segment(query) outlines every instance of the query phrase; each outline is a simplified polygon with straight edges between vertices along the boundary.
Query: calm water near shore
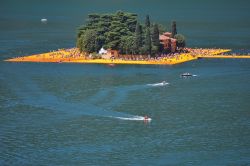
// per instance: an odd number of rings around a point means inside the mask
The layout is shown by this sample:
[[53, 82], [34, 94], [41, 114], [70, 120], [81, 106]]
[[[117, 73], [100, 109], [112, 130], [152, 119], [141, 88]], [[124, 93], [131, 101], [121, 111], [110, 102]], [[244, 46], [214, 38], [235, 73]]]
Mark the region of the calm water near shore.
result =
[[[45, 0], [40, 4], [30, 0], [19, 1], [9, 0], [0, 5], [0, 112], [0, 165], [250, 165], [250, 59], [222, 59], [198, 60], [174, 66], [118, 65], [114, 67], [103, 65], [69, 64], [29, 63], [9, 63], [1, 61], [7, 58], [65, 48], [74, 47], [76, 27], [83, 23], [87, 13], [98, 12], [112, 12], [120, 9], [137, 13], [142, 17], [149, 13], [154, 20], [163, 24], [168, 24], [172, 20], [177, 20], [177, 27], [179, 32], [187, 36], [189, 47], [210, 47], [233, 48], [236, 53], [249, 53], [250, 41], [249, 2], [241, 0], [236, 2], [220, 1], [215, 4], [209, 1], [197, 2], [193, 0], [183, 6], [184, 1], [148, 1], [143, 4], [139, 1], [119, 1], [109, 0], [104, 2], [100, 0], [67, 2], [69, 1], [52, 2]], [[135, 120], [146, 114], [152, 118], [151, 124]], [[198, 76], [186, 79], [178, 77], [182, 72], [190, 72]], [[153, 86], [148, 84], [158, 83], [165, 80], [170, 84], [166, 86]], [[40, 23], [40, 19], [45, 17], [49, 20], [47, 24]]]

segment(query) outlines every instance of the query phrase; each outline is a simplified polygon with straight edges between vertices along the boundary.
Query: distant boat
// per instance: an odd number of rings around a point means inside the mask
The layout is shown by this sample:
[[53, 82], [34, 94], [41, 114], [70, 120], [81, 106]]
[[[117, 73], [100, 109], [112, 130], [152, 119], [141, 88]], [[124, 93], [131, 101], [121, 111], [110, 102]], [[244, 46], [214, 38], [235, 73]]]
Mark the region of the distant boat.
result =
[[42, 24], [43, 23], [47, 23], [47, 19], [46, 18], [42, 18], [44, 19], [41, 19]]
[[184, 77], [189, 77], [196, 76], [198, 75], [194, 75], [190, 73], [188, 73], [187, 72], [182, 74], [179, 76]]

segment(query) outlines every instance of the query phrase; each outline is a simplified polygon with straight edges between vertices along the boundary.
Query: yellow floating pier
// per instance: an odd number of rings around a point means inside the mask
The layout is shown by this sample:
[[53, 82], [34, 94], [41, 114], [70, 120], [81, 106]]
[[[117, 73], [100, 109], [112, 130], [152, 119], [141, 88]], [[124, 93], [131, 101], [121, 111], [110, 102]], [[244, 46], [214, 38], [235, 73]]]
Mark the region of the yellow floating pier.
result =
[[246, 59], [250, 58], [250, 55], [208, 55], [210, 56], [207, 55], [205, 56], [199, 56], [199, 58], [226, 58], [231, 59], [229, 58], [233, 59], [231, 58], [242, 59]]
[[224, 53], [231, 51], [230, 49], [189, 49], [188, 53], [175, 54], [171, 56], [165, 57], [159, 58], [161, 59], [139, 60], [113, 59], [92, 59], [79, 52], [80, 51], [76, 48], [72, 48], [70, 49], [59, 49], [61, 50], [45, 53], [32, 55], [28, 56], [13, 58], [5, 60], [5, 61], [12, 62], [40, 62], [63, 63], [78, 63], [101, 64], [129, 64], [152, 65], [172, 65], [182, 63], [200, 58], [250, 58], [249, 54], [245, 56], [227, 55], [218, 55]]

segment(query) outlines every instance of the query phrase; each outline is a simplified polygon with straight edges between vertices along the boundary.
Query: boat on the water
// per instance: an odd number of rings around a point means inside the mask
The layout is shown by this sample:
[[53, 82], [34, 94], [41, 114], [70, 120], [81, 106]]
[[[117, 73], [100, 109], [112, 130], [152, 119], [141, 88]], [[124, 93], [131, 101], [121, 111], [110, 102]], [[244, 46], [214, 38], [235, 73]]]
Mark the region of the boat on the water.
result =
[[161, 81], [163, 82], [151, 84], [147, 84], [147, 85], [152, 86], [164, 86], [169, 84], [169, 83], [165, 81]]
[[149, 122], [153, 119], [150, 118], [146, 115], [143, 117], [144, 122]]
[[187, 72], [182, 74], [179, 76], [184, 77], [189, 77], [196, 76], [190, 73]]
[[47, 23], [47, 19], [46, 18], [42, 18], [41, 21], [43, 23]]

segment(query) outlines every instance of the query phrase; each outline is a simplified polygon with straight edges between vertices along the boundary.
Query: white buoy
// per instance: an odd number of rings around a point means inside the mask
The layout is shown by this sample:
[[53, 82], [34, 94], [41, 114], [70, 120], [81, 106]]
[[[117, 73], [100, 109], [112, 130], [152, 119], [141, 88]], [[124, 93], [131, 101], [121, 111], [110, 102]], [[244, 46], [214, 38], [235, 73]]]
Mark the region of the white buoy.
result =
[[42, 18], [44, 19], [41, 19], [42, 24], [43, 23], [47, 23], [47, 19], [46, 18]]

